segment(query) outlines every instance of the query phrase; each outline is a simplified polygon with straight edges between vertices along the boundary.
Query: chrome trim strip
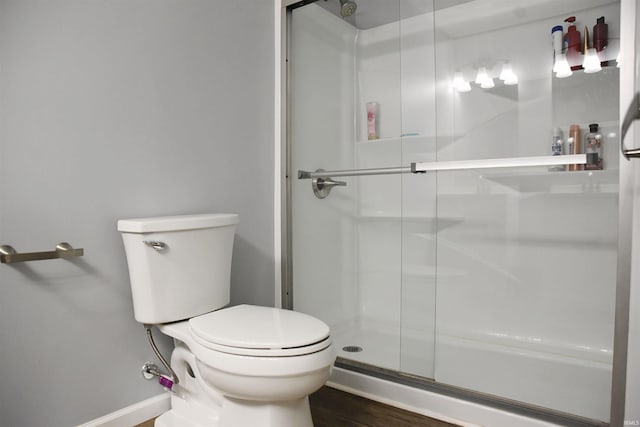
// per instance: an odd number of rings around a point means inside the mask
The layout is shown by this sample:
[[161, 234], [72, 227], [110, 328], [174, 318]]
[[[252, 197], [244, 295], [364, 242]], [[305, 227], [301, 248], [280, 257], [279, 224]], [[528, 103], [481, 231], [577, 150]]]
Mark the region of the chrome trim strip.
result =
[[607, 423], [557, 411], [489, 394], [438, 382], [433, 379], [411, 375], [343, 358], [338, 356], [334, 366], [389, 381], [420, 389], [487, 406], [567, 427], [607, 427]]
[[[616, 281], [615, 314], [610, 421], [611, 426], [620, 427], [624, 425], [627, 376], [628, 339], [630, 310], [632, 239], [634, 192], [634, 165], [624, 153], [624, 142], [627, 135], [634, 137], [635, 130], [627, 116], [621, 119], [620, 128], [619, 184], [617, 272]], [[621, 34], [627, 34], [622, 38], [620, 47], [621, 57], [625, 58], [621, 63], [619, 97], [620, 106], [619, 111], [624, 115], [628, 106], [637, 102], [636, 89], [638, 77], [635, 62], [636, 55], [637, 9], [636, 0], [621, 0]]]

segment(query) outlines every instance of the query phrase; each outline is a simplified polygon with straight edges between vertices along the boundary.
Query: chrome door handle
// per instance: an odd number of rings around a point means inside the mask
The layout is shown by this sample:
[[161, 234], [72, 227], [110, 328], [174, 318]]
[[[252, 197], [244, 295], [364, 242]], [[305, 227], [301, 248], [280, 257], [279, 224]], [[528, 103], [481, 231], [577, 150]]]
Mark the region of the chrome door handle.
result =
[[[318, 177], [312, 179], [312, 188], [315, 196], [320, 199], [326, 198], [330, 193], [333, 188], [337, 186], [346, 186], [348, 183], [341, 181], [335, 181], [330, 177]], [[316, 172], [323, 172], [325, 171], [319, 168]]]
[[629, 149], [625, 148], [624, 143], [625, 138], [632, 124], [635, 120], [640, 119], [640, 93], [636, 93], [626, 113], [621, 126], [621, 133], [620, 137], [621, 151], [625, 158], [640, 158], [640, 148], [633, 148]]

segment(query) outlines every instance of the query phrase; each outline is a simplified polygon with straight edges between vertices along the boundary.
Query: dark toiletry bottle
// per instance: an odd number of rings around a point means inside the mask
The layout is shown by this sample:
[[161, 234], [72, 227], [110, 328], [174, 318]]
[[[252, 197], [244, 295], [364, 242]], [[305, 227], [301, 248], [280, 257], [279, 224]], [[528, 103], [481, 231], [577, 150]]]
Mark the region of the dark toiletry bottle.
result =
[[[597, 18], [597, 22], [593, 29], [593, 46], [599, 54], [603, 50], [607, 47], [608, 41], [608, 24], [606, 24], [604, 16]], [[607, 65], [608, 61], [603, 61], [601, 65]], [[602, 57], [599, 58], [602, 60]]]
[[581, 46], [581, 36], [575, 25], [576, 16], [571, 16], [564, 20], [568, 23], [567, 31], [564, 37], [564, 43], [567, 60], [573, 71], [581, 68], [582, 57]]
[[608, 24], [606, 24], [604, 16], [603, 16], [599, 18], [598, 17], [596, 25], [593, 28], [593, 45], [595, 49], [599, 52], [603, 50], [607, 46], [608, 42]]
[[585, 170], [603, 170], [602, 145], [603, 138], [598, 128], [598, 124], [589, 124], [589, 133], [585, 134], [584, 151], [587, 158], [587, 162], [584, 166]]

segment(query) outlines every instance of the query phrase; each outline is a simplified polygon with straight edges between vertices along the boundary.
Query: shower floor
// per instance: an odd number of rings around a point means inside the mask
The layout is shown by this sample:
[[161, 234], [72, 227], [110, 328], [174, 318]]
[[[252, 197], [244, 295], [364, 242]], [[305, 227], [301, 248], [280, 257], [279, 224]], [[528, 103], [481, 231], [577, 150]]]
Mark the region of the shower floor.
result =
[[[343, 358], [384, 368], [395, 370], [400, 370], [400, 341], [399, 330], [395, 333], [388, 327], [385, 328], [374, 325], [351, 324], [332, 328], [332, 336], [337, 355]], [[362, 350], [355, 352], [347, 350], [352, 347], [357, 347]]]
[[[349, 360], [391, 370], [428, 378], [433, 378], [434, 372], [434, 339], [432, 331], [406, 328], [401, 332], [399, 327], [391, 322], [385, 322], [378, 320], [359, 320], [332, 327], [333, 342], [336, 349], [337, 356]], [[358, 351], [353, 351], [356, 347]]]

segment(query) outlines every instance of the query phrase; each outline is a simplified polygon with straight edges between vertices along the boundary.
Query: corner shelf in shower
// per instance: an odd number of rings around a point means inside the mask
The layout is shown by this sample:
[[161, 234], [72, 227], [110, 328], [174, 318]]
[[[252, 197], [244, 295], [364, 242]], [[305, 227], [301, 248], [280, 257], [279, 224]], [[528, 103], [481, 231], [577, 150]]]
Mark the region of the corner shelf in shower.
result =
[[436, 141], [436, 135], [427, 135], [419, 134], [417, 135], [396, 136], [392, 137], [385, 137], [369, 140], [365, 139], [356, 141], [356, 145], [367, 145], [374, 144], [372, 145], [389, 144], [396, 144], [408, 142], [427, 142], [430, 140]]
[[413, 135], [390, 137], [385, 137], [372, 140], [357, 140], [354, 145], [359, 149], [368, 148], [378, 148], [382, 147], [397, 148], [399, 145], [410, 149], [414, 147], [417, 148], [421, 148], [424, 144], [433, 149], [439, 150], [463, 137], [462, 135], [432, 135], [420, 134], [418, 135]]
[[600, 193], [618, 193], [618, 178], [619, 172], [616, 168], [607, 170], [581, 171], [549, 171], [510, 173], [487, 173], [483, 174], [483, 178], [511, 188], [520, 192], [546, 192], [563, 194], [580, 192], [582, 194], [586, 187]]
[[[462, 216], [442, 216], [436, 217], [428, 215], [423, 215], [413, 214], [407, 215], [379, 213], [367, 213], [366, 211], [355, 217], [359, 222], [366, 223], [395, 222], [401, 222], [415, 224], [420, 224], [424, 223], [429, 225], [429, 232], [434, 233], [461, 223], [466, 219]], [[417, 235], [421, 233], [411, 233]]]
[[465, 270], [448, 267], [423, 264], [403, 264], [402, 269], [402, 274], [403, 278], [414, 278], [423, 279], [427, 278], [434, 279], [452, 279], [465, 277], [468, 275]]

